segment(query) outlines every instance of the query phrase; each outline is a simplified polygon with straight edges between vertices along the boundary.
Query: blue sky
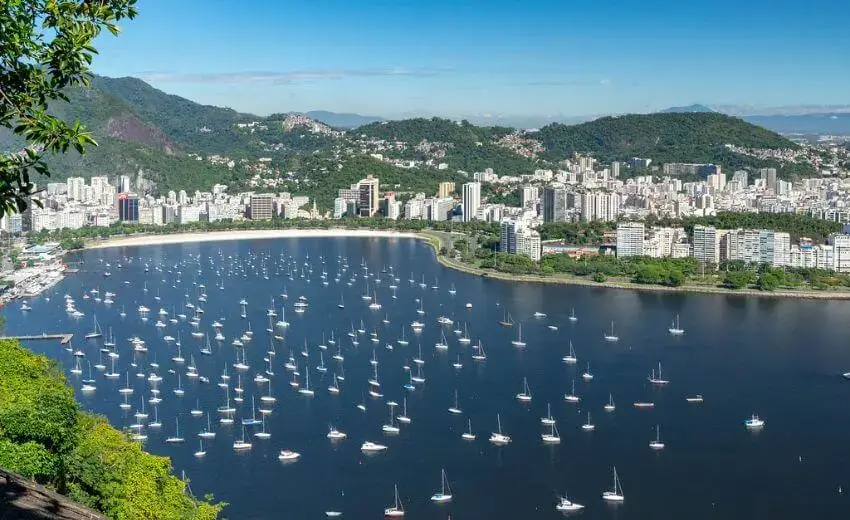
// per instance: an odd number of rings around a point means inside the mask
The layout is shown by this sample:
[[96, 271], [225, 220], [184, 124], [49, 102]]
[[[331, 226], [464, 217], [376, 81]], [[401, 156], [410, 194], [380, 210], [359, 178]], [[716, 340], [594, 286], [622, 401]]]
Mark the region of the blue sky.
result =
[[539, 0], [535, 2], [490, 0], [139, 0], [139, 17], [124, 24], [120, 38], [100, 37], [94, 71], [109, 76], [139, 76], [162, 90], [202, 102], [260, 114], [320, 109], [386, 116], [417, 114], [459, 115], [581, 115], [649, 111], [693, 102], [758, 106], [850, 104], [850, 61], [848, 57], [850, 1], [824, 0], [815, 4], [785, 0]]

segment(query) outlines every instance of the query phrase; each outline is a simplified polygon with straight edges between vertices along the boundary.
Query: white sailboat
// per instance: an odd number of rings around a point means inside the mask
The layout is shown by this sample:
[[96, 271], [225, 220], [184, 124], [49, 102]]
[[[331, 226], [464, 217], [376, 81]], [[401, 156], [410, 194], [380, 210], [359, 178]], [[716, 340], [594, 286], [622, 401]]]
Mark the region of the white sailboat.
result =
[[611, 394], [609, 392], [609, 399], [608, 403], [604, 405], [604, 410], [607, 412], [611, 412], [615, 411], [615, 406], [613, 398]]
[[472, 441], [476, 439], [476, 437], [472, 430], [471, 425], [471, 420], [468, 419], [468, 427], [467, 431], [463, 433], [461, 437], [462, 437], [463, 440]]
[[405, 513], [401, 502], [399, 498], [398, 489], [396, 484], [394, 487], [394, 505], [390, 507], [384, 508], [384, 514], [386, 517], [395, 518], [403, 517]]
[[683, 335], [685, 331], [680, 327], [679, 320], [679, 316], [677, 313], [675, 320], [668, 329], [668, 332], [672, 335]]
[[491, 433], [490, 442], [496, 445], [505, 445], [510, 444], [511, 440], [510, 436], [503, 434], [501, 426], [500, 415], [501, 414], [497, 414], [497, 421], [498, 431]]
[[458, 399], [458, 392], [459, 391], [455, 390], [454, 397], [454, 404], [447, 410], [451, 413], [457, 415], [462, 414], [462, 410], [459, 408]]
[[591, 421], [591, 417], [590, 412], [588, 412], [587, 417], [587, 422], [581, 426], [582, 430], [587, 431], [591, 431], [595, 430], [595, 426]]
[[654, 440], [649, 443], [649, 447], [653, 450], [657, 450], [656, 451], [664, 449], [665, 445], [660, 439], [660, 429], [658, 425], [656, 427], [656, 436], [655, 440]]
[[574, 365], [577, 363], [577, 359], [571, 340], [569, 343], [569, 351], [567, 355], [562, 358], [562, 361], [566, 364], [570, 365]]
[[252, 444], [245, 440], [245, 428], [243, 425], [242, 430], [242, 435], [241, 439], [238, 439], [233, 442], [233, 449], [237, 451], [246, 451], [252, 449]]
[[185, 442], [184, 438], [180, 436], [179, 425], [179, 418], [175, 418], [176, 427], [176, 431], [175, 435], [167, 438], [165, 443], [172, 444], [176, 444]]
[[451, 501], [453, 497], [446, 475], [444, 468], [441, 472], [441, 489], [439, 493], [434, 493], [431, 497], [431, 501], [437, 503], [445, 503]]
[[603, 492], [602, 496], [603, 500], [611, 502], [624, 502], [624, 495], [620, 483], [617, 472], [616, 467], [613, 468], [614, 480], [613, 488], [611, 491], [607, 491]]
[[518, 327], [518, 334], [517, 339], [511, 341], [512, 345], [516, 346], [517, 347], [525, 347], [527, 343], [522, 340], [522, 323], [520, 323]]
[[665, 385], [669, 384], [669, 380], [663, 379], [662, 374], [661, 368], [661, 364], [659, 361], [658, 366], [658, 370], [657, 375], [654, 369], [652, 371], [648, 379], [649, 382], [655, 385]]
[[606, 341], [611, 342], [615, 342], [619, 340], [619, 338], [614, 332], [614, 323], [612, 320], [611, 325], [611, 329], [610, 334], [608, 333], [604, 333], [603, 336], [605, 340]]
[[555, 420], [552, 415], [551, 412], [551, 404], [547, 402], [547, 414], [546, 416], [541, 418], [540, 420], [541, 424], [549, 426], [555, 424]]
[[396, 419], [401, 423], [405, 424], [409, 424], [413, 421], [412, 420], [407, 414], [407, 413], [406, 396], [403, 400], [403, 413], [400, 415], [396, 416]]
[[542, 441], [547, 444], [558, 444], [561, 440], [556, 424], [553, 421], [550, 426], [550, 431], [546, 433], [541, 434]]
[[394, 403], [388, 403], [390, 409], [389, 416], [389, 423], [382, 426], [382, 432], [389, 434], [398, 434], [400, 431], [399, 427], [394, 424], [394, 417], [393, 413]]
[[571, 393], [567, 394], [566, 393], [564, 398], [566, 402], [573, 403], [578, 403], [580, 400], [579, 396], [577, 396], [575, 389], [575, 381], [573, 378], [572, 384], [572, 388]]
[[523, 377], [523, 382], [522, 391], [516, 395], [516, 399], [521, 402], [529, 402], [533, 399], [527, 382], [527, 378]]

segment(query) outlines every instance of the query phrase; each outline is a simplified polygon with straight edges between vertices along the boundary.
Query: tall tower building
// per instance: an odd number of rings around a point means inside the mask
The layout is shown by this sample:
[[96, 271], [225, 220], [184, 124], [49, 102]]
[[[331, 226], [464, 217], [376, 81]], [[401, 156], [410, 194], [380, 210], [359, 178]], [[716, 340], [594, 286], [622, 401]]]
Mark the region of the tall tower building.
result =
[[378, 196], [379, 190], [379, 179], [375, 178], [369, 174], [366, 179], [361, 180], [357, 185], [359, 194], [358, 203], [359, 215], [362, 217], [372, 217], [379, 209], [379, 200]]
[[481, 182], [470, 182], [463, 184], [462, 202], [463, 204], [463, 221], [467, 222], [475, 219], [480, 205]]

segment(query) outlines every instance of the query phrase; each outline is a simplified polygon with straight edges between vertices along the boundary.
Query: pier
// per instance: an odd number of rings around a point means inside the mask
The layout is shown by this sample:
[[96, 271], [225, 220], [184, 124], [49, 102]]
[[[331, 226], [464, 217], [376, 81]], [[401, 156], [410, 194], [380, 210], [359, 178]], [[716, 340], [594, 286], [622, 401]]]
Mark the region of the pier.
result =
[[61, 345], [67, 345], [71, 340], [74, 334], [70, 333], [55, 333], [51, 334], [43, 333], [39, 335], [9, 336], [4, 336], [0, 337], [0, 340], [18, 340], [22, 341], [45, 340], [59, 340]]

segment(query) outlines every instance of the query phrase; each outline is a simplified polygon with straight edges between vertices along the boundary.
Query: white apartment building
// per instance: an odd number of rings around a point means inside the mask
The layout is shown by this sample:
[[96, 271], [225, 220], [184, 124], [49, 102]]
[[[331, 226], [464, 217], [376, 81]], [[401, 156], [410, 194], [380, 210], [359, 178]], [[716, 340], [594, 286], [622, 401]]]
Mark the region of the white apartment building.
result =
[[600, 191], [588, 191], [581, 195], [581, 219], [586, 222], [599, 220], [604, 221], [615, 221], [619, 213], [619, 196], [617, 193]]
[[834, 233], [829, 236], [829, 243], [833, 246], [834, 262], [834, 268], [837, 272], [844, 273], [850, 272], [850, 234]]
[[541, 241], [539, 233], [527, 227], [524, 221], [518, 220], [503, 220], [500, 227], [500, 251], [512, 254], [525, 254], [536, 261], [540, 261], [541, 251]]
[[644, 256], [645, 226], [643, 222], [625, 222], [618, 225], [616, 230], [617, 234], [617, 257], [640, 256]]
[[789, 265], [790, 241], [790, 236], [788, 233], [778, 232], [771, 230], [760, 230], [759, 235], [759, 245], [760, 251], [759, 258], [759, 262], [768, 264], [774, 267], [783, 267]]
[[477, 214], [481, 203], [481, 182], [470, 182], [462, 185], [463, 222], [467, 222], [477, 218]]
[[702, 265], [711, 264], [719, 264], [719, 258], [718, 235], [716, 228], [712, 226], [708, 226], [696, 225], [693, 231], [693, 255]]

